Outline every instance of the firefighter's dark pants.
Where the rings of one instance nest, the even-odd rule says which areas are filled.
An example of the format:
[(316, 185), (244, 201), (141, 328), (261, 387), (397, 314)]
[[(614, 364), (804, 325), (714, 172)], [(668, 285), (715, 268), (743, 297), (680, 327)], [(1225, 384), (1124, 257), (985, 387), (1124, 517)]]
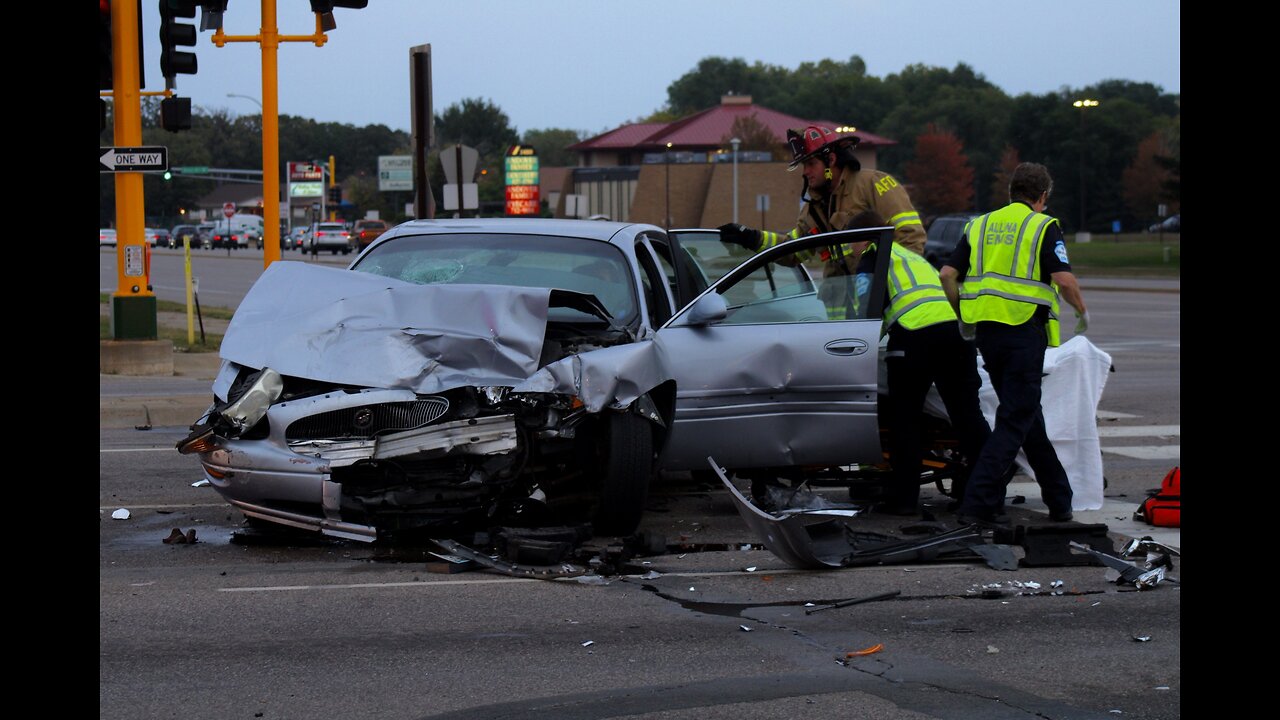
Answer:
[(1008, 479), (1005, 472), (1014, 462), (1020, 448), (1024, 450), (1041, 490), (1042, 498), (1051, 513), (1060, 514), (1071, 511), (1072, 492), (1067, 476), (1047, 435), (1041, 405), (1041, 383), (1047, 338), (1043, 325), (1034, 320), (1015, 326), (992, 322), (979, 323), (976, 330), (977, 345), (999, 401), (995, 426), (973, 469), (959, 513), (988, 519), (1002, 507)]
[[(914, 330), (895, 325), (890, 328), (886, 357), (887, 370), (889, 446), (893, 480), (888, 499), (891, 506), (906, 510), (918, 503), (923, 449), (923, 408), (930, 386), (936, 384), (964, 456), (970, 465), (977, 458), (990, 433), (989, 425), (981, 412), (978, 395), (980, 385), (974, 345), (962, 339), (954, 320)], [(953, 480), (953, 496), (961, 498), (965, 478), (963, 469)]]

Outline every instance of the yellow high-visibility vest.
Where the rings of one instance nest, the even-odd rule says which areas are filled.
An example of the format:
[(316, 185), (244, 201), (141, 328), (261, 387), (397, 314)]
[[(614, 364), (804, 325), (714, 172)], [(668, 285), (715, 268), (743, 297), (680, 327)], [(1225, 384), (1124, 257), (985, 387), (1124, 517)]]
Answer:
[(960, 291), (960, 312), (964, 322), (972, 324), (985, 321), (1018, 326), (1028, 321), (1040, 306), (1049, 307), (1048, 346), (1059, 346), (1059, 296), (1055, 284), (1041, 281), (1040, 249), (1048, 227), (1058, 219), (1034, 211), (1022, 202), (1014, 202), (1004, 208), (973, 219), (968, 226), (967, 237), (970, 246), (969, 269)]

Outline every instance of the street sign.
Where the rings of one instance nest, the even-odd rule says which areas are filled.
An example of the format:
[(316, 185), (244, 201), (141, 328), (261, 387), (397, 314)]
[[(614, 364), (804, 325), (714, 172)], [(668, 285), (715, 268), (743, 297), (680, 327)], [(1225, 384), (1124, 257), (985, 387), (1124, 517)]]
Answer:
[(413, 190), (412, 163), (412, 156), (378, 156), (379, 191)]
[(476, 149), (468, 146), (454, 145), (440, 151), (440, 158), (443, 171), (449, 184), (469, 184), (474, 179), (478, 165), (479, 154)]
[(222, 209), (224, 217), (231, 218), (235, 214), (236, 210), (236, 206), (234, 202), (229, 201), (224, 203)]
[[(461, 185), (463, 210), (474, 210), (479, 208), (478, 193), (478, 183), (466, 183)], [(444, 210), (459, 210), (458, 203), (458, 184), (445, 184), (442, 191)]]
[(175, 172), (182, 174), (189, 174), (193, 175), (198, 174), (209, 174), (210, 167), (206, 166), (184, 166), (175, 168)]
[(167, 146), (148, 146), (146, 147), (100, 147), (100, 172), (164, 172), (168, 169)]

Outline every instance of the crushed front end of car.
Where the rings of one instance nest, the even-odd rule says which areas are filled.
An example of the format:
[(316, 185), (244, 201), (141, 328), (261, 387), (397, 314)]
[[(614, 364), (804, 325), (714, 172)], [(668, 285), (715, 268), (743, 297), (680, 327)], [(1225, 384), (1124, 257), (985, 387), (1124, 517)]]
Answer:
[[(590, 307), (590, 297), (543, 289), (469, 286), (425, 286), (298, 263), (274, 263), (242, 303), (222, 344), (223, 368), (214, 384), (214, 403), (177, 448), (184, 454), (198, 454), (206, 478), (230, 504), (252, 519), (349, 539), (371, 541), (390, 534), (426, 528), (438, 533), (533, 521), (560, 501), (571, 502), (618, 458), (600, 456), (617, 426), (641, 422), (650, 438), (665, 422), (647, 391), (666, 380), (649, 343), (633, 343), (630, 335), (615, 328), (589, 336), (547, 322), (547, 308), (561, 302)], [(639, 521), (643, 494), (610, 498), (605, 524), (622, 531)], [(307, 311), (280, 311), (279, 292), (300, 296)], [(643, 447), (651, 467), (654, 448)]]

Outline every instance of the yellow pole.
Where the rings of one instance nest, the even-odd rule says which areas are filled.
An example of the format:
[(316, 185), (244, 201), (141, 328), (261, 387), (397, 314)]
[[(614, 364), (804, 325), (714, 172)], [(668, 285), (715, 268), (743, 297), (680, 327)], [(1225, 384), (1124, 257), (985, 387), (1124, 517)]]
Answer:
[[(329, 182), (329, 188), (334, 187), (336, 183), (335, 172), (335, 159), (333, 155), (330, 155), (328, 160)], [(329, 211), (329, 221), (336, 221), (336, 203), (330, 206), (332, 207)]]
[[(144, 231), (145, 220), (142, 175), (137, 172), (115, 172), (117, 287), (111, 298), (111, 333), (113, 340), (157, 340), (157, 322), (156, 297), (149, 287), (147, 246)], [(138, 2), (114, 2), (111, 15), (114, 126), (113, 141), (115, 147), (137, 147), (141, 145), (140, 73), (138, 53)]]
[(276, 13), (276, 0), (262, 0), (262, 26), (261, 31), (263, 110), (263, 180), (265, 224), (264, 269), (280, 258), (280, 169), (278, 139), (278, 54), (279, 38)]
[(188, 347), (194, 346), (195, 332), (193, 298), (193, 289), (190, 246), (190, 234), (183, 234), (185, 291)]
[[(140, 146), (142, 141), (138, 58), (133, 49), (137, 47), (138, 6), (135, 2), (113, 2), (112, 13), (114, 142), (116, 146), (131, 147)], [(115, 295), (147, 296), (153, 294), (147, 289), (145, 276), (125, 273), (143, 266), (142, 259), (145, 253), (143, 183), (141, 174), (136, 172), (115, 172), (117, 240), (117, 289)]]

